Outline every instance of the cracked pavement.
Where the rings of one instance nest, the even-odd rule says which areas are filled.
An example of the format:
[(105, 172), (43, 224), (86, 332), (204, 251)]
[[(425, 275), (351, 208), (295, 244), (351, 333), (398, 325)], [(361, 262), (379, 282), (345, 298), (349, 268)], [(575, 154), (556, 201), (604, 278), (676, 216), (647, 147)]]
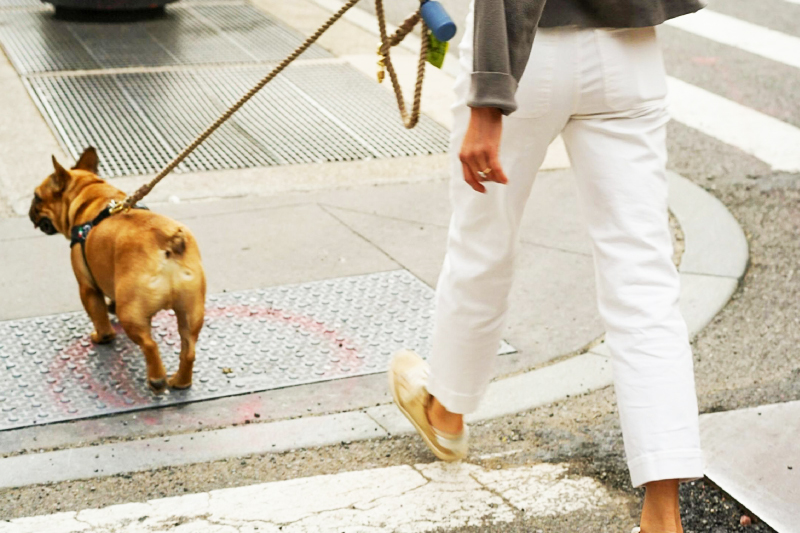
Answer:
[(365, 470), (334, 475), (295, 479), (94, 509), (13, 520), (0, 525), (0, 533), (41, 533), (45, 531), (64, 533), (138, 533), (164, 531), (186, 533), (228, 533), (275, 532), (388, 530), (402, 532), (429, 531), (438, 527), (464, 527), (508, 523), (526, 517), (551, 517), (605, 507), (614, 503), (615, 497), (593, 478), (570, 475), (564, 465), (543, 464), (495, 470), (468, 463), (449, 464), (433, 463)]

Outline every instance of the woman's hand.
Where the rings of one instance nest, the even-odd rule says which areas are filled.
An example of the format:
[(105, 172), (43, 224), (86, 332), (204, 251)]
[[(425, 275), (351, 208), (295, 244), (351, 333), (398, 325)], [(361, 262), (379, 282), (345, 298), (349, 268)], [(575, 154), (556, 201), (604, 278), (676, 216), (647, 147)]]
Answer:
[[(499, 150), (502, 132), (502, 112), (496, 108), (471, 108), (471, 117), (459, 156), (463, 168), (464, 180), (476, 191), (485, 194), (486, 190), (482, 182), (491, 181), (504, 184), (508, 181), (499, 162)], [(482, 173), (486, 176), (481, 176), (478, 172)]]

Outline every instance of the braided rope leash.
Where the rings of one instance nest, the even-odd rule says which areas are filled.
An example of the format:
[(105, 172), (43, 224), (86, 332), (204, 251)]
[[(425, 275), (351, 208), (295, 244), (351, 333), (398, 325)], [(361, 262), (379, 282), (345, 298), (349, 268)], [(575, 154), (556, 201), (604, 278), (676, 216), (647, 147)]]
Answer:
[[(348, 0), (346, 4), (329, 18), (322, 26), (236, 102), (166, 166), (149, 182), (143, 185), (123, 201), (112, 208), (111, 214), (127, 211), (143, 199), (164, 178), (170, 173), (189, 155), (248, 101), (312, 45), (336, 22), (360, 0)], [(379, 23), (381, 42), (379, 50), (391, 79), (401, 115), (406, 128), (412, 128), (417, 124), (420, 113), (421, 92), (424, 75), (425, 62), (427, 55), (427, 28), (423, 21), (422, 32), (422, 43), (411, 115), (407, 115), (404, 99), (390, 55), (391, 47), (398, 45), (413, 29), (421, 19), (419, 10), (410, 16), (390, 38), (387, 34), (383, 0), (376, 0), (376, 12)]]
[[(385, 67), (389, 75), (397, 101), (398, 107), (405, 127), (409, 129), (414, 128), (418, 122), (420, 116), (421, 96), (428, 50), (427, 27), (424, 21), (422, 21), (422, 34), (420, 52), (417, 68), (417, 75), (411, 113), (410, 116), (406, 110), (405, 101), (391, 57), (391, 47), (397, 46), (422, 18), (419, 12), (414, 13), (402, 23), (390, 38), (387, 34), (385, 16), (382, 0), (376, 0), (376, 15), (378, 19), (381, 42), (377, 53), (380, 57), (379, 66)], [(382, 72), (379, 72), (379, 81), (382, 81)]]

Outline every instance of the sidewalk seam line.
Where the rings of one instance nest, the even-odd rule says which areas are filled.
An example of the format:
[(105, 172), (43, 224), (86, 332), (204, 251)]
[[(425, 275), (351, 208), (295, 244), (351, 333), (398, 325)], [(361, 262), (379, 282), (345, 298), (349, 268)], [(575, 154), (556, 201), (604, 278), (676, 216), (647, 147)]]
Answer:
[(713, 278), (728, 279), (732, 280), (741, 281), (743, 277), (747, 270), (747, 268), (745, 268), (744, 272), (739, 276), (728, 275), (712, 273), (695, 271), (691, 270), (679, 270), (680, 274), (685, 274), (689, 275), (709, 277)]
[(379, 246), (346, 223), (334, 214), (321, 203), (316, 203), (320, 208), (339, 223), (371, 246), (376, 249), (397, 265), (413, 274), (413, 271)]
[(361, 411), (368, 417), (375, 422), (375, 424), (385, 431), (388, 436), (392, 436), (393, 434), (390, 429), (385, 426), (379, 421), (369, 413), (368, 409), (381, 406), (392, 404), (394, 402), (389, 402), (369, 407)]
[[(388, 216), (347, 207), (343, 207), (323, 202), (319, 203), (327, 209), (340, 210), (362, 215), (409, 224), (417, 225), (418, 224), (430, 226), (440, 229), (448, 229), (449, 225), (426, 221), (405, 219), (393, 216)], [(561, 252), (573, 255), (577, 255), (583, 257), (592, 257), (591, 252), (582, 252), (576, 251), (532, 241), (520, 239), (520, 244)]]

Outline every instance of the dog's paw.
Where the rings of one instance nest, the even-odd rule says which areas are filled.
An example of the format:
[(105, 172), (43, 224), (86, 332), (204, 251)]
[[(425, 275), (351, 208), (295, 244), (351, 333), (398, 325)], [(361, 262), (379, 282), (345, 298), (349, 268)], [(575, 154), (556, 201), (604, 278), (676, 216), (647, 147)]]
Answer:
[(116, 333), (114, 332), (107, 333), (101, 336), (95, 330), (91, 335), (91, 339), (94, 343), (99, 344), (106, 344), (111, 342), (116, 338)]
[(187, 389), (191, 387), (192, 383), (191, 378), (186, 382), (182, 381), (177, 372), (169, 378), (167, 382), (170, 387), (176, 389)]
[(160, 394), (164, 393), (167, 389), (167, 380), (163, 378), (158, 379), (149, 379), (147, 380), (149, 388), (156, 394)]

